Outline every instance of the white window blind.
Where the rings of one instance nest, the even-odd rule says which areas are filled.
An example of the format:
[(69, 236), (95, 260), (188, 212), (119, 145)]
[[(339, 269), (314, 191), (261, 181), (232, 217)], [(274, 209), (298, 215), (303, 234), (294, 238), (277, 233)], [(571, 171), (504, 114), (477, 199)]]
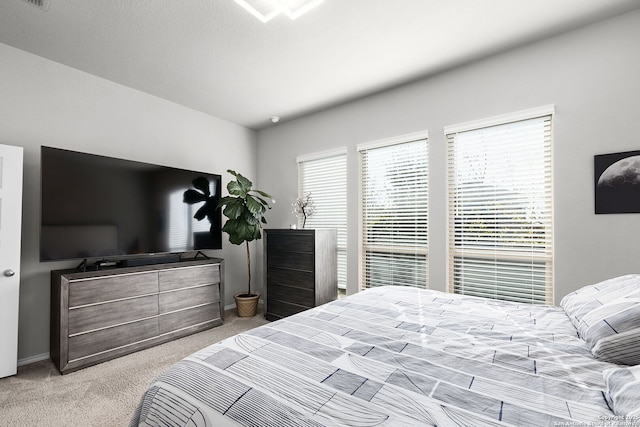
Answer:
[(528, 303), (552, 303), (553, 253), (551, 117), (550, 113), (539, 117), (523, 118), (495, 125), (457, 131), (445, 130), (448, 147), (448, 168), (449, 290), (455, 293)]
[[(335, 151), (305, 156), (301, 156), (297, 159), (298, 163), (298, 195), (303, 196), (306, 192), (310, 194), (316, 209), (314, 214), (307, 219), (305, 228), (337, 228), (338, 264), (338, 287), (346, 290), (347, 276), (347, 157), (345, 148)], [(299, 216), (298, 227), (302, 227), (302, 218)]]
[(374, 143), (358, 146), (360, 158), (361, 189), (360, 193), (361, 213), (361, 258), (360, 285), (361, 289), (385, 285), (415, 286), (424, 288), (428, 287), (428, 155), (426, 133), (394, 140), (388, 143)]

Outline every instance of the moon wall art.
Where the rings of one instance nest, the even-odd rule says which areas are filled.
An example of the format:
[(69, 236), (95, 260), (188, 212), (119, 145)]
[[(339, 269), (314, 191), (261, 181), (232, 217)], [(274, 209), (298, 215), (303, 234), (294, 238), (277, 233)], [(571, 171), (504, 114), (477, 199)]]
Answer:
[(619, 213), (640, 213), (640, 151), (627, 152), (601, 155), (594, 156), (595, 195), (595, 214)]

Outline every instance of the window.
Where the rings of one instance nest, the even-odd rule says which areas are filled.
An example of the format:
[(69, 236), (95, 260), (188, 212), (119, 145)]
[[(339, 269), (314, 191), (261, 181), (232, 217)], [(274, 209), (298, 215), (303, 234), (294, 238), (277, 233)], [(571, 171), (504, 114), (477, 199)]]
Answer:
[(527, 303), (552, 303), (553, 256), (552, 231), (552, 213), (551, 122), (553, 107), (549, 106), (484, 121), (449, 127), (445, 129), (448, 147), (448, 266), (449, 292)]
[[(316, 209), (315, 213), (307, 219), (306, 228), (336, 228), (338, 243), (338, 287), (346, 290), (347, 276), (347, 160), (346, 149), (339, 150), (298, 157), (298, 191), (299, 197), (309, 193)], [(298, 226), (302, 228), (302, 219), (299, 218)]]
[(358, 145), (360, 156), (361, 251), (360, 288), (366, 288), (387, 285), (414, 286), (424, 288), (428, 287), (428, 161), (427, 134), (425, 132), (390, 140)]

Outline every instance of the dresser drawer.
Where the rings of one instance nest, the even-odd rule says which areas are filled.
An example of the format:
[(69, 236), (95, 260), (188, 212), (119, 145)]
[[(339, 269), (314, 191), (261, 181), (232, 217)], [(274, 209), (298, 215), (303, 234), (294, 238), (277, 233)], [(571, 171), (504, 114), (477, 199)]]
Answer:
[(74, 280), (69, 283), (69, 307), (71, 308), (83, 305), (109, 301), (154, 293), (158, 292), (158, 272), (147, 272), (145, 273), (140, 273), (116, 276), (108, 276), (92, 279), (88, 279)]
[(271, 251), (267, 253), (267, 261), (269, 268), (276, 267), (312, 271), (314, 270), (314, 255), (311, 253), (301, 253), (282, 251)]
[(268, 305), (275, 301), (280, 301), (300, 305), (311, 308), (315, 306), (315, 295), (313, 289), (304, 289), (285, 286), (279, 286), (271, 285), (268, 287), (267, 302)]
[(213, 284), (220, 283), (220, 271), (218, 266), (212, 265), (206, 266), (178, 268), (165, 270), (159, 272), (159, 291), (165, 291), (175, 289), (179, 289), (198, 285)]
[(271, 285), (282, 285), (295, 287), (314, 290), (315, 284), (314, 272), (310, 271), (295, 270), (285, 269), (277, 267), (269, 266), (267, 272), (267, 284), (270, 288)]
[(273, 233), (267, 234), (267, 244), (268, 250), (298, 252), (305, 252), (314, 253), (314, 238), (313, 234), (302, 231), (292, 231), (287, 233)]
[(158, 336), (158, 318), (153, 318), (98, 331), (75, 336), (69, 338), (68, 358), (69, 362), (81, 358), (120, 347), (121, 346), (133, 344), (143, 340)]
[(166, 313), (208, 303), (218, 303), (220, 299), (219, 284), (216, 284), (193, 288), (182, 289), (174, 291), (164, 292), (159, 295), (159, 310), (160, 314)]
[(158, 295), (149, 295), (149, 296), (91, 305), (69, 310), (69, 335), (72, 335), (93, 330), (112, 326), (157, 315), (158, 313)]
[(158, 316), (160, 334), (163, 334), (209, 321), (221, 319), (220, 312), (220, 304), (216, 303), (210, 304)]

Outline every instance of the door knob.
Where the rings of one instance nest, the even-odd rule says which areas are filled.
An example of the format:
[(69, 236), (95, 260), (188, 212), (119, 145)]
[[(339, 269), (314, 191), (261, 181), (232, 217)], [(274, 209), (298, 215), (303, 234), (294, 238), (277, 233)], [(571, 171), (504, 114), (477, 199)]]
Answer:
[(13, 270), (9, 269), (8, 269), (3, 272), (4, 276), (9, 277), (11, 277), (15, 275), (15, 272)]

